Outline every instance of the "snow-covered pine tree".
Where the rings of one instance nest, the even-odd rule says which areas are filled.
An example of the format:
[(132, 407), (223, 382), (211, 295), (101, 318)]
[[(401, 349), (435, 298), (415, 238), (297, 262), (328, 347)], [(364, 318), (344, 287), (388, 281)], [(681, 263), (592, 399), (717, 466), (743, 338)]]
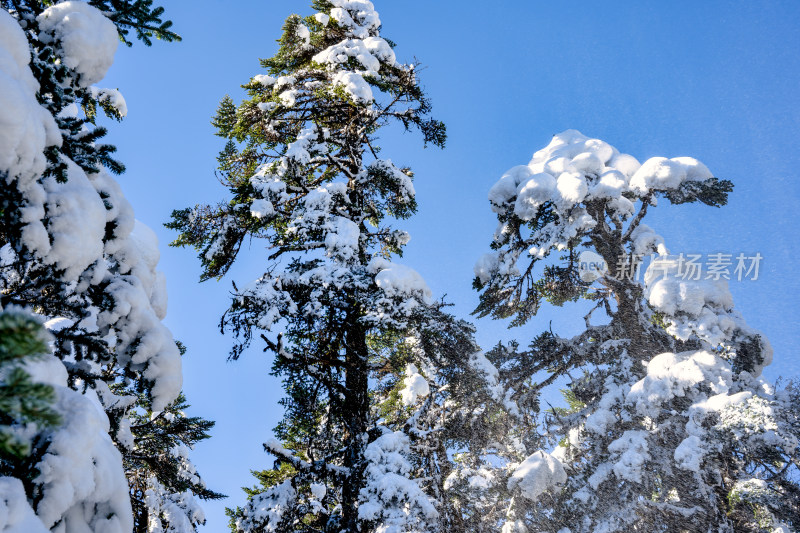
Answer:
[(117, 120), (126, 114), (125, 100), (117, 90), (96, 87), (113, 61), (120, 39), (130, 46), (129, 33), (149, 45), (153, 36), (168, 41), (178, 39), (151, 0), (107, 0), (51, 2), (20, 0), (3, 0), (0, 20), (0, 176), (5, 184), (0, 190), (0, 298), (3, 308), (12, 305), (28, 308), (44, 319), (53, 339), (52, 352), (24, 366), (32, 381), (55, 391), (53, 409), (62, 424), (30, 428), (31, 451), (23, 465), (2, 471), (2, 531), (38, 532), (47, 530), (128, 532), (132, 529), (131, 498), (121, 455), (136, 454), (137, 444), (129, 429), (131, 411), (162, 410), (177, 398), (181, 387), (180, 352), (169, 331), (160, 323), (167, 309), (163, 276), (156, 269), (158, 251), (154, 233), (133, 219), (133, 211), (108, 171), (119, 173), (124, 167), (111, 158), (115, 147), (99, 143), (106, 130), (95, 123), (98, 107)]
[[(455, 527), (460, 519), (448, 507), (442, 489), (449, 471), (449, 446), (465, 442), (466, 431), (447, 424), (448, 420), (480, 418), (464, 405), (443, 400), (456, 391), (479, 386), (480, 375), (467, 364), (471, 352), (477, 351), (470, 326), (447, 315), (431, 299), (430, 291), (418, 272), (392, 261), (409, 239), (408, 233), (390, 228), (390, 220), (410, 217), (416, 207), (411, 171), (380, 157), (375, 134), (392, 121), (421, 131), (424, 141), (441, 147), (445, 139), (444, 125), (426, 117), (431, 109), (417, 81), (415, 66), (397, 62), (391, 43), (379, 36), (380, 20), (370, 1), (313, 1), (314, 16), (287, 18), (277, 55), (261, 62), (268, 72), (256, 75), (245, 86), (250, 97), (237, 106), (226, 96), (214, 120), (219, 135), (229, 140), (219, 157), (219, 173), (232, 196), (222, 204), (175, 211), (170, 227), (182, 232), (174, 244), (199, 249), (204, 279), (220, 278), (230, 269), (244, 243), (257, 238), (268, 248), (265, 274), (247, 286), (234, 286), (232, 304), (221, 320), (222, 330), (233, 332), (238, 339), (230, 355), (235, 360), (259, 336), (274, 355), (273, 374), (283, 379), (285, 416), (264, 448), (276, 457), (275, 469), (257, 473), (260, 486), (248, 490), (248, 503), (230, 512), (233, 531), (288, 532), (436, 531)], [(479, 392), (471, 397), (474, 406), (487, 397)]]
[[(511, 499), (498, 499), (503, 513), (487, 516), (488, 525), (503, 523), (504, 533), (535, 532), (789, 532), (800, 527), (798, 469), (800, 429), (795, 407), (799, 392), (793, 385), (778, 391), (759, 376), (772, 359), (770, 344), (735, 311), (726, 280), (715, 268), (693, 270), (687, 255), (669, 256), (663, 239), (642, 221), (659, 198), (675, 204), (698, 202), (717, 207), (725, 204), (732, 183), (715, 178), (703, 164), (689, 157), (649, 159), (642, 164), (604, 142), (568, 130), (558, 135), (527, 164), (510, 169), (490, 190), (489, 200), (500, 221), (489, 253), (476, 263), (476, 287), (482, 290), (479, 314), (513, 318), (513, 325), (522, 325), (535, 315), (544, 299), (556, 305), (587, 299), (592, 310), (585, 316), (586, 330), (573, 338), (562, 338), (548, 331), (536, 337), (525, 351), (514, 345), (498, 347), (489, 354), (512, 398), (534, 419), (539, 413), (539, 395), (546, 386), (563, 384), (569, 407), (542, 412), (541, 428), (529, 426), (524, 451), (496, 467), (495, 492), (510, 491)], [(648, 264), (643, 283), (636, 278), (634, 270)]]

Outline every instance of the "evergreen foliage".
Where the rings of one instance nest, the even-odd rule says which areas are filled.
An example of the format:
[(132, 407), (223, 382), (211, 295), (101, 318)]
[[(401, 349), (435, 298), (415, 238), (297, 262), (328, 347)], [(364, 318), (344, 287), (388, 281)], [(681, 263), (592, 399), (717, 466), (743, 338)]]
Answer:
[(46, 384), (34, 383), (25, 368), (25, 363), (49, 352), (46, 334), (40, 323), (28, 314), (17, 310), (8, 310), (0, 314), (0, 385), (0, 472), (7, 474), (13, 472), (18, 462), (30, 453), (31, 444), (25, 433), (26, 426), (32, 425), (39, 428), (45, 428), (57, 425), (61, 419), (53, 409), (55, 398), (54, 389)]

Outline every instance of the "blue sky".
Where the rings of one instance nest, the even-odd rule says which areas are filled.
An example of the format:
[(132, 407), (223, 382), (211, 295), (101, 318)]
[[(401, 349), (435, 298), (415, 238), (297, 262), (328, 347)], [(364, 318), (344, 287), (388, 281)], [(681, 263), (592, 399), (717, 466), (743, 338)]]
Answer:
[[(777, 354), (767, 376), (800, 376), (800, 362), (795, 335), (800, 326), (797, 310), (800, 269), (797, 244), (800, 156), (800, 3), (793, 1), (657, 1), (625, 2), (508, 0), (491, 3), (467, 1), (387, 0), (375, 2), (383, 22), (382, 35), (396, 41), (398, 59), (422, 61), (421, 79), (434, 103), (434, 115), (448, 125), (447, 149), (423, 149), (418, 136), (392, 131), (382, 135), (385, 156), (415, 169), (419, 213), (400, 225), (413, 235), (402, 262), (420, 271), (437, 295), (446, 294), (455, 313), (466, 318), (478, 301), (471, 288), (472, 264), (488, 247), (496, 222), (485, 197), (489, 188), (507, 168), (524, 163), (555, 134), (570, 127), (606, 141), (643, 161), (652, 156), (696, 156), (718, 176), (736, 183), (729, 205), (721, 209), (662, 204), (647, 217), (673, 252), (763, 254), (759, 280), (730, 284), (738, 309), (771, 340)], [(279, 383), (269, 376), (270, 357), (255, 348), (236, 363), (225, 362), (231, 340), (220, 335), (216, 324), (227, 305), (231, 278), (243, 283), (262, 273), (265, 253), (255, 242), (226, 279), (198, 284), (199, 265), (194, 252), (165, 246), (175, 236), (161, 226), (173, 209), (225, 199), (225, 191), (214, 178), (215, 158), (224, 141), (213, 135), (210, 119), (223, 95), (241, 98), (240, 86), (260, 71), (258, 59), (275, 53), (282, 23), (288, 13), (310, 14), (306, 0), (174, 2), (165, 6), (184, 42), (120, 50), (109, 76), (99, 85), (119, 88), (126, 97), (130, 114), (122, 124), (110, 124), (109, 140), (129, 170), (119, 179), (139, 218), (158, 232), (170, 296), (167, 326), (190, 348), (184, 360), (184, 386), (194, 414), (218, 421), (211, 440), (199, 446), (192, 456), (210, 487), (231, 496), (226, 502), (206, 505), (209, 533), (227, 531), (223, 508), (244, 502), (239, 486), (252, 484), (248, 471), (272, 465), (260, 446), (281, 416)], [(479, 343), (488, 348), (499, 340), (530, 339), (552, 321), (556, 333), (574, 334), (582, 321), (576, 309), (547, 311), (524, 328), (508, 331), (504, 322), (477, 320)]]

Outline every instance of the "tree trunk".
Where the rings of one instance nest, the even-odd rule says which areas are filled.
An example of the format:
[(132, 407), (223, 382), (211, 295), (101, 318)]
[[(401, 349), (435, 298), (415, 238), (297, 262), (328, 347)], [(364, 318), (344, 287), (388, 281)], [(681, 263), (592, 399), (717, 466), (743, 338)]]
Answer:
[[(346, 450), (344, 466), (349, 469), (350, 474), (342, 489), (342, 507), (343, 523), (342, 532), (353, 533), (360, 533), (358, 522), (358, 497), (363, 484), (364, 461), (363, 457), (367, 436), (367, 429), (369, 410), (368, 381), (368, 357), (365, 326), (359, 322), (360, 313), (354, 311), (347, 316), (350, 324), (346, 334), (346, 369), (345, 384), (347, 391), (344, 406), (344, 418), (346, 426), (345, 444)], [(354, 302), (353, 308), (357, 307)]]

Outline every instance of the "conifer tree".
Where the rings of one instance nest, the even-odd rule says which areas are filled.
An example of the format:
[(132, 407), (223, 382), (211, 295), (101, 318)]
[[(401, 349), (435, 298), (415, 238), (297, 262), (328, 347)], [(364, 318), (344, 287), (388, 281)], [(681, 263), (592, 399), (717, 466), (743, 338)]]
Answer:
[[(479, 419), (465, 403), (444, 401), (480, 382), (483, 376), (467, 364), (470, 353), (477, 351), (469, 325), (446, 314), (418, 273), (391, 260), (410, 239), (406, 232), (390, 227), (391, 220), (409, 217), (417, 209), (411, 170), (382, 157), (376, 141), (379, 129), (394, 122), (420, 131), (425, 142), (441, 147), (446, 139), (444, 125), (427, 117), (431, 108), (418, 83), (415, 66), (398, 63), (391, 43), (379, 36), (380, 20), (370, 1), (317, 0), (314, 16), (287, 18), (277, 55), (261, 62), (267, 72), (254, 76), (245, 86), (249, 98), (237, 105), (225, 96), (213, 122), (226, 144), (219, 156), (219, 174), (232, 195), (225, 202), (176, 211), (169, 226), (181, 232), (174, 245), (196, 247), (203, 267), (202, 280), (223, 277), (246, 242), (263, 242), (268, 251), (264, 275), (248, 285), (234, 285), (231, 305), (222, 318), (221, 327), (238, 338), (229, 357), (236, 359), (258, 338), (274, 356), (273, 374), (283, 379), (285, 416), (264, 448), (276, 458), (274, 469), (255, 473), (260, 485), (248, 490), (248, 503), (230, 512), (232, 531), (315, 531), (338, 532), (387, 531), (441, 531), (460, 522), (443, 493), (453, 444), (466, 442), (453, 421)], [(475, 405), (489, 397), (478, 393), (469, 400)]]
[[(703, 269), (683, 255), (669, 255), (664, 239), (642, 221), (661, 198), (674, 205), (693, 202), (722, 207), (733, 187), (729, 181), (716, 179), (702, 163), (687, 157), (649, 159), (642, 164), (604, 142), (568, 130), (558, 135), (527, 164), (510, 169), (491, 189), (488, 199), (500, 222), (489, 253), (475, 265), (476, 287), (482, 291), (479, 314), (513, 318), (512, 325), (526, 325), (545, 301), (556, 305), (587, 300), (592, 308), (585, 317), (586, 331), (569, 339), (547, 331), (535, 337), (526, 350), (515, 344), (500, 346), (489, 354), (503, 383), (527, 419), (523, 448), (495, 468), (494, 495), (501, 512), (486, 515), (486, 527), (502, 527), (504, 533), (544, 531), (562, 533), (636, 531), (659, 532), (789, 532), (800, 527), (798, 500), (798, 423), (792, 404), (798, 397), (794, 385), (777, 390), (759, 376), (772, 359), (770, 344), (735, 311), (723, 270), (713, 262)], [(538, 396), (553, 383), (563, 384), (569, 407), (543, 410)]]
[(162, 17), (164, 10), (148, 0), (47, 1), (3, 0), (0, 16), (0, 177), (5, 184), (0, 190), (0, 302), (5, 309), (12, 305), (30, 309), (42, 318), (53, 337), (52, 352), (25, 366), (36, 391), (54, 390), (53, 410), (62, 423), (30, 428), (31, 448), (23, 463), (2, 471), (5, 527), (33, 532), (47, 530), (128, 532), (133, 526), (130, 493), (121, 457), (136, 450), (128, 416), (137, 409), (162, 410), (177, 398), (181, 387), (180, 352), (169, 331), (161, 323), (167, 308), (163, 276), (156, 269), (158, 246), (152, 231), (134, 220), (133, 211), (110, 173), (121, 173), (125, 167), (112, 157), (116, 147), (100, 143), (106, 129), (96, 124), (98, 109), (119, 120), (128, 112), (120, 91), (94, 86), (105, 76), (120, 41), (130, 45), (132, 35), (149, 46), (153, 37), (168, 41), (180, 39)]

